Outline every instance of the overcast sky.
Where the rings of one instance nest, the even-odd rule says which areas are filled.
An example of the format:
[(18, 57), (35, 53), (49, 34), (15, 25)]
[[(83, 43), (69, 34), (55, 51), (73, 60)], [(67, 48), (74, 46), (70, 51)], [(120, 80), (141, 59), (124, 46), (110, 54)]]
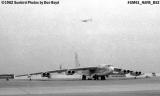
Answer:
[[(59, 69), (59, 64), (63, 65), (63, 68), (73, 68), (75, 65), (74, 56), (74, 52), (77, 52), (79, 56), (79, 60), (81, 67), (92, 66), (96, 66), (100, 64), (108, 64), (113, 65), (117, 67), (129, 69), (146, 72), (160, 72), (160, 16), (159, 5), (128, 5), (126, 0), (60, 0), (58, 5), (0, 5), (0, 73), (10, 73), (21, 74), (35, 72), (52, 70)], [(81, 21), (87, 19), (92, 19), (86, 23)]]

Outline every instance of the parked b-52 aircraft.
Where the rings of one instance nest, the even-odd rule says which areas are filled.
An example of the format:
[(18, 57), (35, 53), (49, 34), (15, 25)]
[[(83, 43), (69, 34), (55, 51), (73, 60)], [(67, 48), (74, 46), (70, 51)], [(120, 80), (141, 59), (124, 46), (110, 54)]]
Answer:
[[(32, 73), (30, 74), (18, 75), (15, 77), (28, 76), (28, 79), (29, 77), (31, 81), (31, 76), (34, 75), (41, 75), (41, 77), (46, 77), (51, 78), (51, 73), (65, 73), (67, 75), (74, 75), (76, 73), (81, 75), (82, 76), (82, 80), (90, 79), (93, 80), (106, 80), (104, 79), (108, 78), (108, 76), (116, 73), (117, 74), (127, 74), (129, 73), (134, 76), (138, 76), (142, 74), (141, 72), (137, 72), (137, 71), (135, 72), (128, 70), (121, 69), (113, 67), (112, 65), (102, 64), (101, 65), (94, 67), (87, 67), (79, 68), (81, 67), (69, 69), (63, 69), (51, 71), (43, 72)], [(75, 56), (76, 65), (79, 65), (78, 59), (78, 55), (76, 53)]]
[(126, 74), (130, 73), (133, 76), (138, 76), (142, 74), (141, 72), (136, 72), (138, 71), (134, 72), (129, 70), (125, 70), (116, 68), (111, 65), (103, 64), (100, 65), (96, 67), (88, 67), (80, 68), (66, 69), (58, 70), (43, 72), (32, 73), (30, 74), (18, 75), (15, 77), (28, 76), (28, 78), (31, 78), (32, 75), (39, 75), (40, 73), (41, 77), (46, 77), (51, 78), (51, 73), (61, 73), (65, 72), (66, 75), (74, 75), (76, 73), (82, 75), (82, 80), (90, 79), (93, 80), (100, 80), (98, 79), (104, 80), (110, 75), (115, 74), (113, 73), (117, 72), (117, 74)]

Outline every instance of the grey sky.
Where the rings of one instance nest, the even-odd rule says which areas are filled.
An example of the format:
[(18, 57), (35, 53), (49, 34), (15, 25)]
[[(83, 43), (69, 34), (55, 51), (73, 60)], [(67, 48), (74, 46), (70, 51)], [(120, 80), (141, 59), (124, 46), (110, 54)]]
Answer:
[[(60, 0), (58, 5), (2, 5), (1, 3), (0, 10), (0, 73), (15, 73), (17, 74), (44, 71), (58, 69), (59, 64), (62, 64), (64, 68), (69, 68), (74, 67), (74, 53), (76, 50), (79, 55), (79, 60), (82, 67), (91, 66), (96, 66), (103, 63), (111, 64), (118, 67), (147, 72), (160, 72), (160, 58), (159, 60), (160, 54), (160, 26), (159, 28), (160, 22), (160, 13), (158, 5), (128, 5), (126, 0), (115, 0), (117, 1), (109, 0)], [(90, 19), (91, 17), (92, 21), (88, 22), (81, 22), (82, 19)]]

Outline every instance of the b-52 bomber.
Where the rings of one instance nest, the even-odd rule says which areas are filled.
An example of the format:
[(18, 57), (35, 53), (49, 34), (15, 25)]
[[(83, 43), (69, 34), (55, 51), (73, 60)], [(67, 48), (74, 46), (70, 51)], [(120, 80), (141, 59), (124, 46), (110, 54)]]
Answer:
[(135, 76), (143, 75), (142, 74), (142, 72), (136, 72), (138, 71), (134, 72), (129, 70), (125, 70), (113, 67), (112, 65), (102, 64), (96, 67), (88, 67), (80, 68), (66, 69), (56, 70), (44, 72), (30, 73), (31, 74), (18, 75), (15, 77), (28, 76), (28, 78), (31, 78), (32, 75), (41, 75), (41, 77), (46, 77), (51, 78), (51, 73), (63, 73), (63, 72), (67, 75), (74, 75), (76, 73), (82, 76), (82, 80), (88, 80), (86, 79), (95, 80), (104, 80), (109, 77), (109, 75), (115, 74), (115, 72), (118, 74), (125, 74), (123, 75), (130, 73), (130, 75)]
[(110, 76), (111, 75), (116, 74), (114, 73), (119, 74), (123, 74), (123, 75), (131, 73), (129, 74), (133, 76), (138, 76), (142, 75), (142, 72), (137, 72), (139, 71), (133, 72), (135, 71), (126, 70), (114, 67), (113, 65), (101, 64), (99, 66), (91, 67), (79, 67), (78, 56), (79, 55), (75, 54), (76, 68), (66, 69), (62, 69), (50, 71), (42, 72), (33, 73), (21, 75), (18, 75), (15, 77), (28, 76), (28, 79), (29, 77), (31, 81), (31, 76), (34, 75), (41, 75), (41, 77), (45, 77), (49, 78), (54, 77), (50, 75), (53, 73), (65, 73), (67, 75), (72, 75), (77, 74), (81, 75), (81, 79), (84, 80), (88, 80), (86, 79), (93, 80), (104, 80)]

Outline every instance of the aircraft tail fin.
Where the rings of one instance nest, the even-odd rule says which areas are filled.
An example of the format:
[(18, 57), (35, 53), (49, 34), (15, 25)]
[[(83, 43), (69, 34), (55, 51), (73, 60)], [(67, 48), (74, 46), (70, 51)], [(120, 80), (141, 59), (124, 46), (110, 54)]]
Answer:
[(62, 65), (60, 63), (59, 68), (61, 71), (62, 69)]
[(76, 69), (78, 67), (80, 67), (80, 62), (79, 64), (78, 55), (76, 51), (75, 54), (75, 65)]

